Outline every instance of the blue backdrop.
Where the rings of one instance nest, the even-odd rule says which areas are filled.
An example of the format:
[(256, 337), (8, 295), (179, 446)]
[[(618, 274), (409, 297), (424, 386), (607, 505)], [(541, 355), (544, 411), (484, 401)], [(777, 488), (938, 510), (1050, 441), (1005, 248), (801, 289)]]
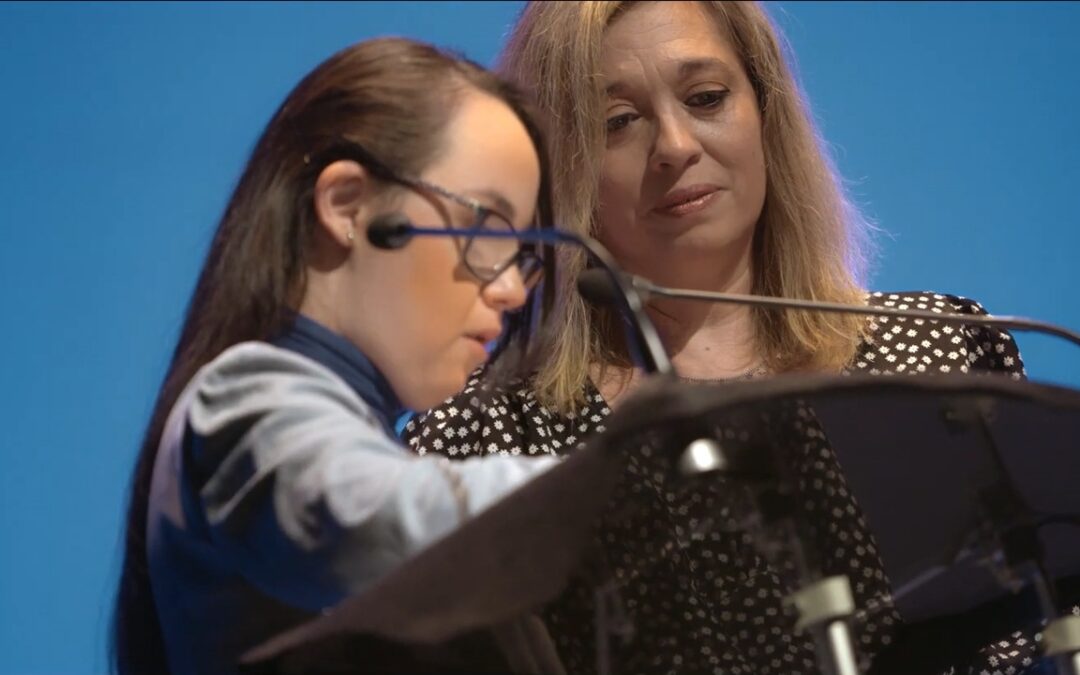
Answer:
[[(0, 673), (103, 673), (104, 635), (119, 561), (121, 514), (130, 467), (205, 247), (254, 139), (283, 96), (306, 71), (335, 50), (363, 38), (386, 34), (409, 35), (460, 49), (479, 62), (491, 63), (520, 3), (213, 4), (0, 4), (0, 291), (4, 301), (0, 511)], [(1076, 266), (1080, 230), (1074, 200), (1079, 178), (1080, 4), (781, 3), (769, 6), (794, 46), (806, 90), (841, 168), (858, 200), (879, 225), (881, 252), (871, 284), (880, 289), (934, 289), (976, 297), (997, 313), (1023, 314), (1080, 328)], [(1020, 340), (1032, 377), (1080, 387), (1080, 350), (1023, 333)]]

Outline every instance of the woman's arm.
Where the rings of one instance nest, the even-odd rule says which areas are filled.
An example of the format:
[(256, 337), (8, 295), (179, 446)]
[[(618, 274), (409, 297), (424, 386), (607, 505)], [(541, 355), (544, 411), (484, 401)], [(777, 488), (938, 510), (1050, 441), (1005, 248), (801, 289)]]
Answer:
[(323, 367), (300, 356), (267, 345), (251, 344), (230, 350), (200, 374), (188, 411), (183, 456), (183, 494), (198, 495), (196, 504), (213, 542), (255, 587), (286, 602), (312, 610), (326, 606), (371, 582), (554, 463), (546, 458), (491, 457), (451, 463), (443, 458), (413, 456), (385, 433), (368, 407), (346, 384)]

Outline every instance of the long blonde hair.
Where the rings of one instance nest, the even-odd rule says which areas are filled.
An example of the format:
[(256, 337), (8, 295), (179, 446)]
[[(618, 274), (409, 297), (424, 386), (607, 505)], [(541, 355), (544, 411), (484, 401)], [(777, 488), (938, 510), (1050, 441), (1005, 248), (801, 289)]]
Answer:
[[(848, 303), (862, 303), (864, 292), (859, 282), (864, 265), (866, 223), (847, 199), (808, 111), (799, 86), (783, 56), (780, 33), (762, 7), (752, 2), (720, 2), (704, 2), (732, 43), (755, 90), (762, 117), (762, 136), (767, 178), (766, 197), (754, 240), (754, 293)], [(632, 1), (532, 2), (525, 7), (500, 58), (499, 70), (532, 97), (547, 133), (556, 222), (568, 231), (595, 236), (600, 170), (605, 145), (604, 94), (599, 65), (602, 39), (609, 23)], [(551, 319), (555, 331), (533, 385), (542, 403), (568, 413), (583, 401), (590, 364), (610, 364), (613, 353), (604, 313), (587, 305), (576, 292), (575, 280), (587, 261), (579, 250), (560, 251), (557, 307)], [(850, 361), (866, 323), (854, 315), (755, 309), (753, 316), (758, 343), (772, 371), (836, 369)]]

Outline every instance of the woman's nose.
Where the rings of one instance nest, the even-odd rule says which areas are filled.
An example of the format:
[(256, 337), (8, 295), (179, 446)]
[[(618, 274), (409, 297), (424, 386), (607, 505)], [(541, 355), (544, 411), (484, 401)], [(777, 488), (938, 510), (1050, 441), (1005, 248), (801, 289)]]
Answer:
[(700, 159), (702, 152), (701, 146), (690, 124), (678, 112), (658, 116), (656, 120), (656, 136), (649, 164), (653, 170), (660, 171), (675, 169), (682, 169), (697, 163)]
[(512, 311), (517, 309), (525, 303), (527, 296), (527, 292), (517, 265), (511, 265), (498, 276), (483, 287), (481, 294), (486, 304), (495, 309), (502, 311)]

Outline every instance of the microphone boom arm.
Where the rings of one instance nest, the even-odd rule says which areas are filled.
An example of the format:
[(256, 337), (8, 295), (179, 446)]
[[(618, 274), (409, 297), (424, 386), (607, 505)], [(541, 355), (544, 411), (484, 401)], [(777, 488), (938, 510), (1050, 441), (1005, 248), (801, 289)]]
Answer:
[(720, 293), (661, 287), (639, 277), (634, 277), (630, 282), (640, 294), (683, 299), (794, 309), (922, 319), (955, 324), (979, 324), (1007, 328), (1012, 330), (1040, 332), (1056, 336), (1080, 346), (1080, 333), (1050, 323), (1018, 316), (977, 315), (941, 313), (925, 310), (902, 310), (894, 308), (879, 308), (820, 301), (808, 301), (768, 296), (726, 293)]

